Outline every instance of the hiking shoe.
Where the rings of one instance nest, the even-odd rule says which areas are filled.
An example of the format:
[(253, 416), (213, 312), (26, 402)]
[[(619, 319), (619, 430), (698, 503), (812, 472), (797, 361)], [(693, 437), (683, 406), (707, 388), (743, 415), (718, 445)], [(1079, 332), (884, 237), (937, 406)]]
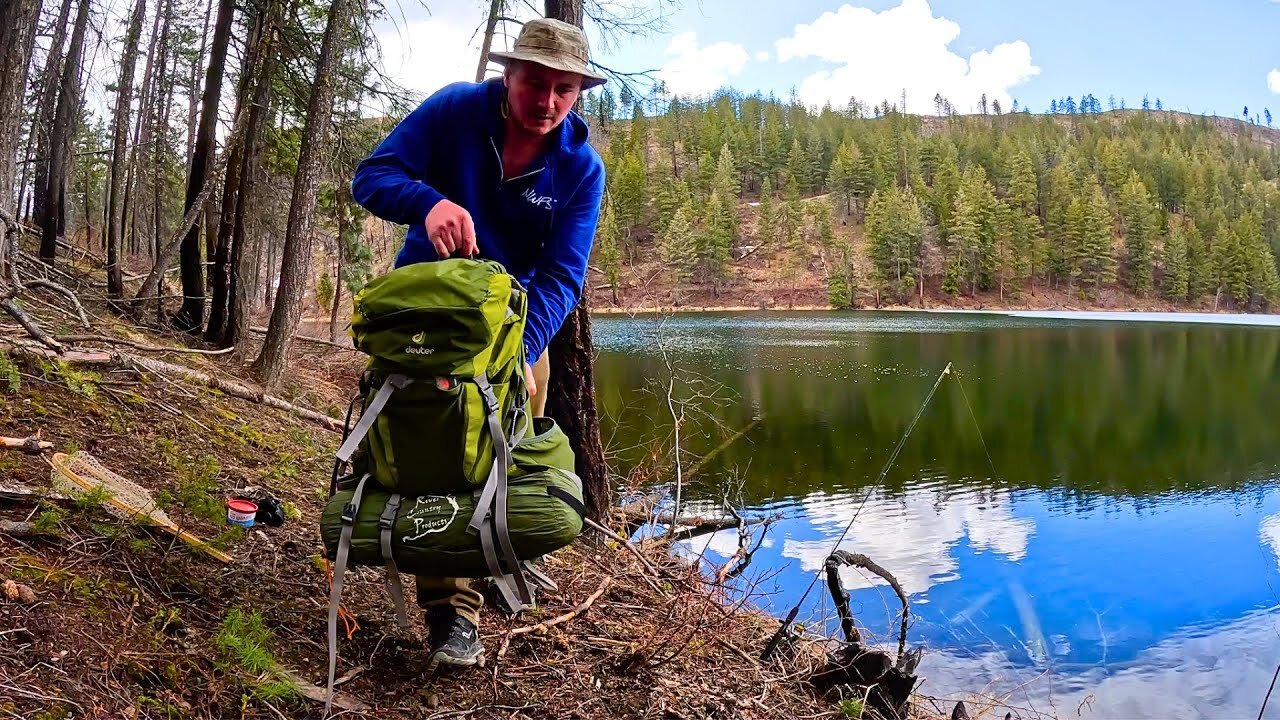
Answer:
[(451, 611), (428, 615), (429, 637), (428, 641), (430, 654), (427, 672), (432, 673), (441, 665), (464, 666), (475, 666), (484, 653), (484, 648), (479, 639), (477, 627), (470, 621)]

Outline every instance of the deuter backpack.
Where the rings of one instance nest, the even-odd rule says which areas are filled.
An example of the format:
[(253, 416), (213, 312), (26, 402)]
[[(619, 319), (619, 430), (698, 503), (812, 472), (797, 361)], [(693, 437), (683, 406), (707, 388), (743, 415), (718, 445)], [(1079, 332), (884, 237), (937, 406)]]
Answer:
[(336, 667), (337, 613), (347, 566), (386, 566), (388, 587), (401, 625), (408, 623), (399, 573), (461, 577), (492, 577), (507, 606), (516, 612), (532, 604), (531, 583), (555, 587), (528, 562), (571, 543), (582, 530), (585, 509), (568, 439), (552, 419), (530, 416), (523, 339), (528, 302), (524, 288), (497, 262), (457, 258), (406, 265), (374, 279), (355, 295), (351, 332), (356, 348), (370, 356), (357, 397), (364, 409), (338, 450), (329, 501), (321, 519), (321, 536), (335, 567), (329, 609), (330, 700)]

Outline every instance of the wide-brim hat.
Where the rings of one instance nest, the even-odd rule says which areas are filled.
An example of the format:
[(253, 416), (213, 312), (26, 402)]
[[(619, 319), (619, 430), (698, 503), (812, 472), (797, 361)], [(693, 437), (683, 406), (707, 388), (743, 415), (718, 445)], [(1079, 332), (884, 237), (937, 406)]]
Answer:
[(491, 51), (488, 58), (503, 65), (510, 60), (533, 62), (553, 69), (580, 74), (583, 78), (581, 89), (585, 90), (606, 83), (606, 78), (592, 70), (589, 63), (589, 49), (585, 35), (581, 29), (568, 23), (548, 18), (535, 18), (524, 25), (511, 51)]

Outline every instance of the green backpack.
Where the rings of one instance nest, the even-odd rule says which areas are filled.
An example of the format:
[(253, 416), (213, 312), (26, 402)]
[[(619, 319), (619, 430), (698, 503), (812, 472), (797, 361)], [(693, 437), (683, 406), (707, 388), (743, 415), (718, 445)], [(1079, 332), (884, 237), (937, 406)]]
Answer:
[(355, 295), (351, 332), (356, 347), (372, 358), (360, 382), (367, 409), (338, 452), (339, 461), (348, 462), (363, 443), (356, 474), (369, 473), (382, 487), (408, 495), (439, 494), (468, 491), (487, 482), (495, 457), (495, 438), (516, 433), (528, 400), (525, 385), (523, 339), (528, 297), (515, 279), (496, 262), (457, 258), (404, 266), (371, 281)]
[[(371, 356), (359, 386), (365, 409), (337, 452), (331, 496), (321, 520), (321, 534), (335, 569), (329, 609), (330, 689), (336, 667), (337, 611), (347, 565), (386, 565), (388, 590), (402, 626), (408, 623), (398, 570), (420, 574), (492, 578), (509, 608), (520, 611), (533, 603), (530, 582), (555, 587), (527, 562), (570, 543), (583, 529), (582, 484), (574, 473), (574, 456), (566, 437), (550, 418), (533, 418), (528, 409), (523, 338), (528, 302), (524, 288), (497, 262), (459, 258), (405, 265), (373, 280), (355, 295), (351, 332), (356, 348)], [(343, 488), (337, 476), (347, 463), (353, 468)]]

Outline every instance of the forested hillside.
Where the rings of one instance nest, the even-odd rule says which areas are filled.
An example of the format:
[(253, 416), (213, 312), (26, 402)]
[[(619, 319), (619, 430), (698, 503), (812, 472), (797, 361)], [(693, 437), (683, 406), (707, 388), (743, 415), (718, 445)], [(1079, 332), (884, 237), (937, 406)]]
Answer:
[(905, 116), (887, 103), (870, 109), (853, 100), (847, 109), (811, 111), (794, 102), (724, 92), (700, 102), (677, 99), (658, 105), (602, 95), (588, 100), (609, 171), (609, 189), (595, 261), (616, 306), (827, 304), (839, 307), (897, 303), (1020, 304), (1030, 295), (1076, 306), (1176, 305), (1265, 312), (1280, 301), (1280, 133), (1261, 124), (1148, 109), (1105, 112), (1091, 94), (1079, 106), (1069, 98), (1043, 116), (1022, 112), (956, 116), (947, 101), (937, 97), (938, 117)]

